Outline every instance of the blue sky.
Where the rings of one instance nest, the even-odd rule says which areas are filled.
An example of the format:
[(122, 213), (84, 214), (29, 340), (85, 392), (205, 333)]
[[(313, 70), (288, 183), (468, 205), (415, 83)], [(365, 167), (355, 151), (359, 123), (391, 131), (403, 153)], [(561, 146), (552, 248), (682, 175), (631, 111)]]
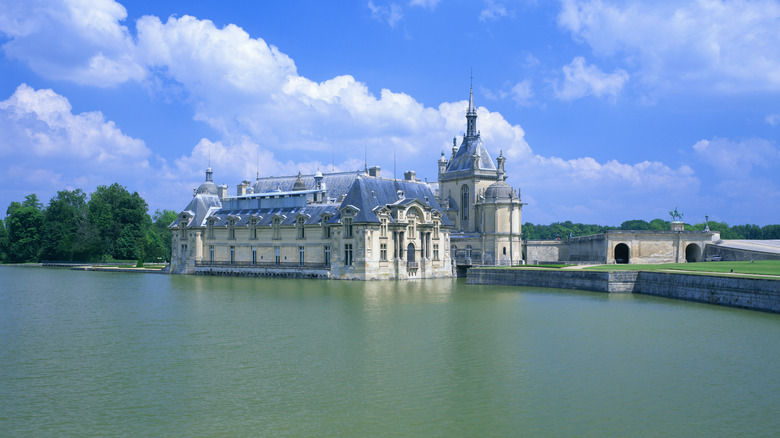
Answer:
[(542, 224), (567, 220), (616, 226), (628, 219), (668, 218), (667, 212), (677, 207), (691, 223), (703, 222), (704, 217), (733, 224), (780, 222), (780, 1), (691, 1), (453, 1), (441, 0), (324, 2), (160, 1), (69, 0), (65, 1), (0, 1), (0, 208), (33, 192), (45, 202), (63, 188), (93, 190), (97, 185), (118, 182), (142, 194), (152, 208), (180, 209), (187, 203), (210, 161), (216, 182), (234, 188), (242, 179), (331, 169), (346, 170), (379, 164), (384, 175), (401, 172), (414, 169), (421, 178), (436, 180), (436, 161), (465, 130), (465, 113), (471, 75), (483, 141), (494, 158), (501, 152), (507, 157), (508, 183), (521, 190), (525, 207), (522, 221)]

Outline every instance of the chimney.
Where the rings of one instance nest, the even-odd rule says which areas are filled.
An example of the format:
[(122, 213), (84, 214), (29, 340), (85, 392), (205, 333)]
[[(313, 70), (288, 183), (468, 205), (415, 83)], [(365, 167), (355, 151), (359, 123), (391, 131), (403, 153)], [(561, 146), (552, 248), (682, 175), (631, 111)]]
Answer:
[(407, 181), (416, 181), (415, 176), (415, 171), (407, 171), (405, 172), (404, 173), (404, 179)]
[(378, 178), (380, 177), (380, 173), (381, 169), (380, 166), (373, 166), (368, 169), (369, 171), (369, 176), (373, 177)]

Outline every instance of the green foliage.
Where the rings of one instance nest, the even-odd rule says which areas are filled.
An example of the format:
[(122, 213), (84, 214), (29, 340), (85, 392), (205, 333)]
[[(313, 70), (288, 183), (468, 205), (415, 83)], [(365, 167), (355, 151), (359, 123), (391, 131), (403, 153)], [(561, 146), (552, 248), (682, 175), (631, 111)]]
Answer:
[(78, 189), (74, 191), (59, 191), (57, 195), (51, 199), (44, 213), (44, 222), (42, 230), (42, 243), (41, 258), (45, 260), (56, 260), (69, 261), (81, 259), (76, 255), (81, 255), (78, 250), (83, 245), (79, 240), (78, 230), (86, 219), (86, 210), (87, 206), (86, 195), (82, 190)]
[(171, 233), (167, 227), (177, 216), (176, 212), (168, 210), (154, 212), (154, 221), (147, 212), (147, 204), (138, 193), (131, 193), (117, 183), (110, 186), (99, 186), (89, 198), (81, 189), (59, 191), (44, 209), (35, 194), (26, 197), (24, 202), (12, 202), (8, 207), (5, 221), (0, 221), (0, 261), (23, 262), (46, 260), (75, 261), (90, 261), (118, 259), (148, 261), (170, 261)]
[(24, 203), (12, 203), (8, 210), (10, 214), (6, 217), (7, 237), (8, 241), (7, 252), (8, 261), (15, 262), (31, 262), (38, 261), (41, 248), (41, 231), (45, 214), (40, 210), (40, 204), (35, 195), (28, 195)]
[(524, 239), (529, 240), (556, 240), (554, 239), (564, 240), (571, 237), (577, 237), (602, 233), (611, 229), (615, 229), (614, 227), (574, 223), (569, 220), (564, 222), (558, 222), (548, 225), (536, 225), (530, 222), (523, 224), (522, 230)]
[[(640, 230), (667, 231), (671, 229), (670, 222), (662, 219), (654, 219), (649, 222), (639, 219), (624, 221), (618, 228), (606, 226), (579, 224), (570, 221), (558, 222), (548, 225), (539, 225), (528, 222), (523, 225), (522, 231), (524, 240), (564, 240), (570, 237), (577, 237), (602, 233), (608, 230), (618, 229), (623, 230)], [(731, 226), (724, 222), (709, 221), (705, 224), (704, 222), (697, 224), (685, 224), (685, 229), (693, 231), (703, 231), (708, 225), (711, 231), (720, 232), (721, 239), (749, 239), (753, 240), (772, 239), (780, 239), (780, 225), (775, 224), (762, 227), (747, 224)]]
[(140, 257), (137, 261), (136, 266), (136, 268), (142, 268), (144, 267), (144, 263), (142, 258), (141, 260)]
[(125, 187), (115, 183), (110, 186), (98, 186), (95, 192), (91, 195), (88, 205), (87, 219), (91, 224), (102, 246), (101, 250), (102, 254), (121, 259), (135, 259), (143, 256), (143, 246), (148, 223), (147, 204), (137, 192), (130, 194)]
[(0, 262), (7, 260), (8, 256), (7, 251), (8, 253), (8, 248), (9, 242), (8, 237), (8, 233), (3, 220), (0, 220)]

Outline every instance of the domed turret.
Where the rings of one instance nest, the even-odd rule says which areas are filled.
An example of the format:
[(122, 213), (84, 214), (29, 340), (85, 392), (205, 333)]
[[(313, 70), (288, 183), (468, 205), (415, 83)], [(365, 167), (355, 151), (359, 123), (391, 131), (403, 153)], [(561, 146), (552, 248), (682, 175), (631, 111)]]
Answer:
[(299, 191), (306, 190), (306, 187), (304, 181), (303, 183), (301, 172), (299, 171), (297, 178), (292, 188), (293, 191)]
[(218, 195), (218, 189), (216, 185), (213, 181), (213, 176), (212, 178), (213, 172), (209, 166), (206, 171), (206, 181), (199, 186), (196, 192), (196, 195), (204, 194), (211, 195)]
[(489, 186), (485, 191), (485, 196), (484, 194), (486, 200), (493, 199), (511, 199), (515, 197), (514, 190), (510, 185), (503, 181), (497, 181)]

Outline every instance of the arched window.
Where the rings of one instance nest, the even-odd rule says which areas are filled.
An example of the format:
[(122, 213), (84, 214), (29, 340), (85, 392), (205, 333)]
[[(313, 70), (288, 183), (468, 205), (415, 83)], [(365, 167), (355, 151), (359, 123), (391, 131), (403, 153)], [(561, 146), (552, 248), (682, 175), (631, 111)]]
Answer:
[(235, 239), (235, 228), (234, 230), (235, 223), (235, 219), (232, 219), (232, 218), (228, 220), (228, 239), (233, 240)]
[(250, 239), (257, 239), (257, 219), (253, 218), (251, 218), (249, 223), (250, 231)]
[(469, 188), (467, 185), (463, 185), (461, 189), (461, 221), (468, 221), (468, 214), (470, 206), (469, 203)]

